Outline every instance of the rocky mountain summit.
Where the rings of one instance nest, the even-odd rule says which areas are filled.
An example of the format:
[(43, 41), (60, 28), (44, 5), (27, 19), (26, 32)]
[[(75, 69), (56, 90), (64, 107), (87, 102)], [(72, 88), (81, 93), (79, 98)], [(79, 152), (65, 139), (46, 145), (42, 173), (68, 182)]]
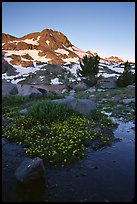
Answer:
[[(51, 29), (45, 29), (40, 32), (31, 33), (19, 38), (12, 36), (8, 34), (2, 33), (2, 50), (3, 54), (12, 65), (19, 65), (23, 67), (32, 66), (33, 66), (34, 62), (37, 63), (46, 62), (49, 64), (62, 64), (80, 61), (83, 57), (84, 55), (91, 56), (96, 55), (97, 53), (89, 51), (84, 51), (77, 47), (72, 44), (64, 34), (58, 31), (54, 31)], [(124, 62), (123, 60), (118, 58), (118, 57), (111, 56), (111, 57), (103, 59), (107, 62), (111, 62), (120, 63)]]
[(78, 61), (85, 55), (92, 55), (96, 54), (89, 51), (86, 52), (80, 49), (73, 45), (63, 33), (56, 31), (51, 30), (53, 29), (45, 29), (42, 31), (28, 34), (20, 38), (17, 38), (7, 34), (3, 33), (2, 36), (2, 46), (3, 54), (9, 59), (8, 61), (13, 65), (20, 65), (23, 67), (32, 66), (34, 62), (37, 63), (46, 62), (49, 64), (64, 64), (67, 62), (74, 62)]
[(105, 58), (105, 61), (110, 62), (118, 63), (122, 63), (125, 62), (121, 59), (117, 57), (113, 56), (112, 56), (108, 58)]

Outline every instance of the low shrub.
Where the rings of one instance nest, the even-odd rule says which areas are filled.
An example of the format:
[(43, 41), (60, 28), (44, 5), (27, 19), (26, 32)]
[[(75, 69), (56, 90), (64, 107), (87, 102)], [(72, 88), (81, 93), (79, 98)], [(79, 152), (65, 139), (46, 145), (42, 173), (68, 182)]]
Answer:
[(4, 96), (2, 99), (2, 105), (5, 106), (7, 105), (10, 106), (20, 105), (26, 102), (30, 101), (30, 98), (26, 96), (11, 95), (7, 95), (9, 96)]
[(68, 109), (66, 105), (48, 101), (49, 100), (43, 100), (39, 101), (33, 104), (28, 110), (28, 114), (30, 115), (34, 118), (36, 118), (36, 119), (41, 121), (46, 119), (48, 123), (55, 121), (61, 121), (72, 115), (73, 113), (77, 113), (75, 111)]

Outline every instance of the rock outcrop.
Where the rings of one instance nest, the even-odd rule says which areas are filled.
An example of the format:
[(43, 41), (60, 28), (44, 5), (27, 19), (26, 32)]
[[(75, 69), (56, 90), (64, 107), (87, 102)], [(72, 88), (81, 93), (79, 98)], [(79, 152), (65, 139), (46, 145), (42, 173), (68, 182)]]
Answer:
[(105, 78), (98, 80), (97, 84), (99, 87), (100, 88), (117, 88), (117, 83), (116, 85), (117, 78), (115, 77), (108, 77), (106, 78)]
[(9, 82), (2, 80), (2, 96), (12, 95), (16, 95), (18, 92), (18, 90), (15, 84), (13, 84), (10, 82)]
[(58, 31), (54, 31), (51, 29), (45, 29), (40, 32), (31, 33), (19, 38), (14, 37), (10, 35), (3, 33), (2, 36), (2, 51), (5, 56), (11, 57), (10, 63), (13, 65), (18, 65), (26, 67), (32, 65), (34, 61), (47, 62), (50, 64), (63, 64), (67, 62), (74, 62), (78, 61), (85, 55), (91, 56), (95, 54), (93, 53), (88, 51), (88, 52), (82, 50), (74, 46), (73, 45), (64, 34)]
[(60, 99), (52, 100), (52, 102), (61, 103), (65, 104), (67, 107), (71, 109), (79, 112), (86, 116), (93, 110), (96, 109), (96, 103), (88, 99), (76, 99), (72, 97), (68, 97), (64, 99)]
[(21, 96), (38, 97), (43, 95), (42, 94), (37, 88), (33, 87), (30, 85), (24, 85), (18, 84), (16, 85), (18, 90), (18, 95)]
[(135, 98), (127, 98), (129, 99), (124, 99), (119, 101), (126, 105), (133, 102), (134, 104), (135, 102)]
[(24, 160), (16, 170), (15, 172), (15, 176), (18, 181), (25, 184), (36, 181), (39, 179), (43, 178), (44, 180), (45, 174), (45, 168), (43, 162), (43, 160), (38, 157), (37, 157), (33, 159), (28, 158)]
[(125, 62), (121, 59), (115, 56), (112, 56), (108, 58), (105, 58), (105, 61), (110, 62), (117, 63), (121, 63)]
[(11, 75), (16, 75), (17, 73), (16, 74), (16, 69), (12, 66), (4, 59), (2, 59), (2, 74), (6, 73), (6, 74), (10, 76)]

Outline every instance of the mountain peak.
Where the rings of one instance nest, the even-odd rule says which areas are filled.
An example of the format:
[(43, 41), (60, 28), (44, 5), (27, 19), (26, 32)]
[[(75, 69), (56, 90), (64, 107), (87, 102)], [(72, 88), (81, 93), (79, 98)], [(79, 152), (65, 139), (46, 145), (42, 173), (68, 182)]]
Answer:
[(24, 66), (24, 67), (29, 66), (33, 64), (33, 62), (42, 63), (40, 62), (45, 62), (49, 64), (62, 64), (74, 62), (77, 62), (82, 59), (84, 55), (88, 55), (89, 56), (94, 54), (90, 52), (86, 52), (75, 46), (74, 46), (64, 34), (58, 31), (55, 31), (51, 29), (47, 29), (41, 30), (43, 31), (28, 34), (20, 38), (17, 38), (13, 36), (6, 34), (3, 33), (2, 44), (2, 51), (5, 56), (5, 60), (6, 60), (13, 65)]
[[(62, 33), (61, 32), (46, 28), (46, 29), (43, 30), (39, 32), (35, 32), (27, 34), (22, 37), (18, 38), (8, 34), (2, 33), (2, 52), (6, 60), (11, 64), (25, 67), (33, 65), (33, 63), (45, 63), (45, 62), (49, 64), (62, 64), (75, 62), (79, 62), (85, 55), (90, 56), (95, 56), (97, 53), (90, 51), (85, 51), (79, 48), (72, 44), (68, 38)], [(114, 62), (119, 63), (124, 61), (122, 60), (117, 57), (111, 56), (111, 57), (103, 59), (104, 61), (109, 62)]]
[(112, 57), (105, 58), (105, 61), (110, 62), (118, 63), (122, 63), (125, 62), (121, 59), (115, 56), (110, 56)]

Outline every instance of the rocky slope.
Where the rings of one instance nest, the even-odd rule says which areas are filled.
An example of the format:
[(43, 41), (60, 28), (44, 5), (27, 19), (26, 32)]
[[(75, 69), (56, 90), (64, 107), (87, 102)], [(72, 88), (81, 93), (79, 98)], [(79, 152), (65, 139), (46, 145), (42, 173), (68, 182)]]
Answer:
[(33, 62), (37, 63), (42, 62), (46, 62), (49, 64), (64, 64), (68, 62), (74, 62), (78, 61), (85, 55), (95, 55), (95, 53), (91, 53), (90, 51), (86, 52), (80, 49), (73, 45), (63, 33), (49, 29), (44, 29), (43, 31), (34, 33), (31, 33), (20, 38), (17, 38), (7, 34), (3, 33), (2, 36), (2, 50), (4, 55), (5, 53), (5, 58), (9, 58), (7, 60), (13, 65), (19, 65), (25, 67), (32, 65), (33, 65)]
[[(2, 33), (2, 78), (13, 83), (17, 83), (38, 84), (44, 83), (48, 84), (55, 83), (57, 84), (64, 83), (67, 81), (73, 81), (77, 79), (80, 80), (77, 75), (77, 69), (80, 69), (80, 62), (84, 55), (90, 56), (94, 56), (98, 54), (90, 51), (84, 51), (72, 44), (69, 40), (63, 33), (49, 29), (45, 29), (42, 31), (28, 34), (20, 38), (15, 37), (8, 34)], [(111, 56), (113, 57), (103, 59), (101, 57), (99, 69), (99, 75), (106, 77), (113, 76), (117, 76), (124, 71), (122, 65), (123, 61), (117, 57)], [(133, 71), (135, 67), (134, 62), (132, 65)]]

